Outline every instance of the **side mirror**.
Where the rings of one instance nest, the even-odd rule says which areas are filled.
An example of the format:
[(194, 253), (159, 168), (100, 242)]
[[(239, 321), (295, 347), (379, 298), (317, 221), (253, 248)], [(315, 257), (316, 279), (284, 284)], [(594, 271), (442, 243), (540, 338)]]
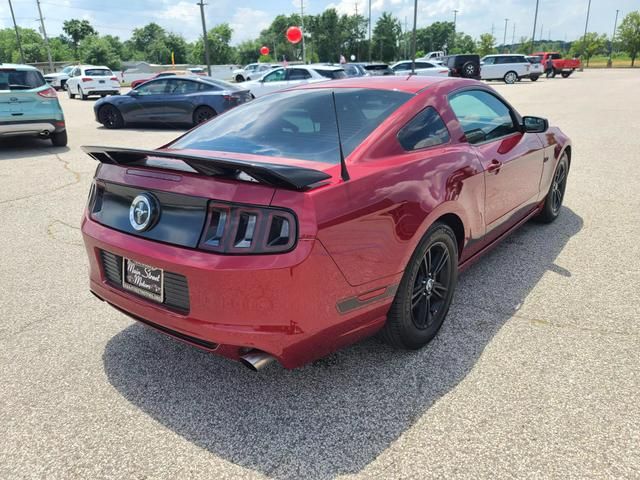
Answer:
[(524, 132), (531, 133), (543, 133), (547, 131), (549, 127), (549, 124), (547, 119), (541, 117), (529, 116), (524, 116), (522, 126)]

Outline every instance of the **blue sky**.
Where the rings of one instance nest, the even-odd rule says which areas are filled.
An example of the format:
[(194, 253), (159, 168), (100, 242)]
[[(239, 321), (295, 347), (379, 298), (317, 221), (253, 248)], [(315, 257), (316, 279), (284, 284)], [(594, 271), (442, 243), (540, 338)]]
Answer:
[[(132, 29), (153, 21), (172, 31), (183, 34), (189, 41), (195, 39), (201, 30), (199, 10), (195, 0), (40, 0), (49, 36), (62, 34), (62, 21), (71, 18), (85, 18), (91, 21), (100, 33), (117, 35), (123, 39), (128, 38)], [(458, 10), (457, 28), (477, 38), (481, 33), (490, 32), (494, 27), (494, 34), (500, 44), (504, 36), (505, 17), (509, 19), (507, 23), (507, 44), (511, 41), (515, 23), (515, 38), (532, 33), (535, 0), (435, 0), (431, 1), (419, 0), (418, 27), (426, 26), (435, 21), (452, 20), (454, 8)], [(230, 23), (234, 31), (233, 43), (256, 37), (260, 30), (266, 27), (276, 14), (299, 12), (301, 0), (209, 0), (206, 8), (208, 27), (223, 22)], [(540, 28), (543, 27), (543, 38), (574, 40), (583, 34), (588, 0), (540, 0), (540, 5), (536, 37), (540, 37)], [(611, 35), (616, 9), (621, 9), (621, 16), (640, 7), (639, 0), (592, 0), (589, 30)], [(355, 13), (356, 3), (359, 12), (366, 12), (369, 0), (304, 0), (305, 13), (316, 14), (331, 6), (342, 13)], [(410, 26), (413, 18), (413, 0), (371, 0), (373, 21), (384, 11), (391, 11), (403, 21), (406, 17)], [(38, 28), (36, 0), (12, 0), (18, 24), (25, 27)], [(7, 0), (0, 0), (0, 27), (11, 26), (11, 21)]]

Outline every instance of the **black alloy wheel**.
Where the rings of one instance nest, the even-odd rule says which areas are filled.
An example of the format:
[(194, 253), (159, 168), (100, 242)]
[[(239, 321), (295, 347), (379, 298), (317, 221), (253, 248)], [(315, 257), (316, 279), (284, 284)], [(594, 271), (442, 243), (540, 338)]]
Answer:
[(477, 70), (476, 65), (472, 62), (466, 62), (463, 66), (462, 68), (463, 74), (465, 77), (469, 78), (473, 77), (477, 75)]
[(111, 129), (115, 129), (123, 127), (124, 125), (123, 117), (116, 107), (107, 104), (107, 105), (102, 106), (98, 112), (98, 119), (106, 128)]
[(193, 117), (193, 121), (194, 125), (198, 125), (216, 116), (216, 112), (211, 108), (207, 106), (202, 106), (197, 108), (194, 112)]
[(443, 223), (436, 223), (427, 232), (416, 249), (407, 266), (387, 316), (387, 320), (379, 336), (387, 343), (398, 348), (411, 349), (418, 349), (424, 346), (435, 336), (442, 325), (449, 309), (457, 283), (458, 265), (458, 250), (456, 238), (451, 228)]
[(413, 286), (411, 301), (411, 314), (414, 325), (421, 330), (430, 327), (444, 309), (450, 284), (451, 271), (450, 264), (451, 259), (446, 245), (441, 242), (436, 242), (429, 247), (420, 264)]
[(552, 182), (545, 200), (545, 203), (540, 214), (535, 218), (544, 223), (549, 223), (553, 221), (559, 216), (563, 202), (568, 179), (569, 165), (567, 154), (564, 152), (556, 168)]

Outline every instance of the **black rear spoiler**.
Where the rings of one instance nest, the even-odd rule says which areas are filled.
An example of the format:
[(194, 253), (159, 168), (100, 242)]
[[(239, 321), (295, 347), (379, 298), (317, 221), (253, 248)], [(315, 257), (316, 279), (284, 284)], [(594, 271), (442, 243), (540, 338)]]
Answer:
[(134, 149), (127, 148), (96, 146), (81, 146), (82, 150), (96, 160), (103, 163), (119, 165), (137, 165), (154, 166), (145, 164), (146, 160), (151, 157), (182, 161), (198, 173), (208, 176), (221, 176), (229, 178), (237, 178), (238, 174), (242, 172), (261, 183), (281, 188), (301, 190), (307, 189), (312, 185), (331, 179), (331, 175), (318, 170), (296, 166), (248, 161), (215, 157), (193, 155), (170, 151)]

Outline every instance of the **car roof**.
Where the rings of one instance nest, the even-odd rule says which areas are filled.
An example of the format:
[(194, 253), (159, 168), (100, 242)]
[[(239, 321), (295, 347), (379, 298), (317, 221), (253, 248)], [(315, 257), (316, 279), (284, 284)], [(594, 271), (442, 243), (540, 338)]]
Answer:
[(296, 87), (296, 89), (331, 88), (358, 88), (384, 90), (392, 90), (415, 94), (431, 86), (449, 83), (453, 86), (461, 86), (464, 84), (482, 84), (476, 81), (469, 81), (464, 79), (444, 77), (408, 75), (404, 76), (384, 76), (362, 77), (354, 77), (347, 79), (334, 80), (330, 82), (326, 82), (312, 83)]
[(103, 69), (110, 70), (109, 68), (105, 66), (89, 65), (78, 65), (79, 68), (84, 69)]
[(496, 57), (515, 56), (527, 56), (524, 54), (515, 53), (512, 53), (508, 54), (492, 54), (486, 55), (482, 58), (491, 57)]
[(30, 65), (20, 64), (4, 63), (0, 63), (0, 68), (10, 68), (14, 69), (38, 71), (38, 69)]
[(341, 70), (344, 68), (341, 66), (332, 65), (316, 64), (312, 64), (308, 65), (294, 65), (287, 67), (290, 68), (301, 68), (299, 67), (317, 70), (327, 70), (332, 71)]

